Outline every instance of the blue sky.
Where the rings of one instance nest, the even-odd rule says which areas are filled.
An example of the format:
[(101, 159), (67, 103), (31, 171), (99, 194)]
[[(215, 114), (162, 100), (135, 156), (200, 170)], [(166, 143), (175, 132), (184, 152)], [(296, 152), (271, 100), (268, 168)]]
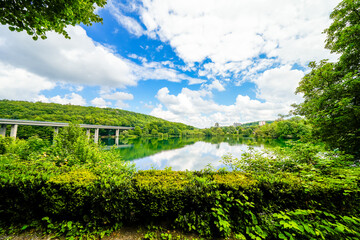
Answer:
[(254, 0), (250, 1), (240, 0), (219, 1), (215, 0), (164, 0), (122, 1), (108, 0), (106, 7), (95, 10), (103, 19), (103, 24), (69, 27), (70, 40), (51, 32), (46, 40), (33, 41), (26, 33), (11, 32), (6, 26), (0, 26), (0, 99), (52, 102), (64, 104), (118, 108), (148, 114), (172, 121), (181, 122), (202, 128), (213, 126), (216, 121), (224, 126), (239, 122), (276, 119), (279, 114), (286, 114), (291, 109), (290, 104), (302, 102), (302, 96), (294, 94), (297, 84), (308, 71), (307, 64), (311, 61), (317, 61), (324, 59), (336, 60), (337, 56), (331, 55), (324, 47), (325, 35), (321, 32), (330, 25), (329, 14), (340, 1), (330, 0)]

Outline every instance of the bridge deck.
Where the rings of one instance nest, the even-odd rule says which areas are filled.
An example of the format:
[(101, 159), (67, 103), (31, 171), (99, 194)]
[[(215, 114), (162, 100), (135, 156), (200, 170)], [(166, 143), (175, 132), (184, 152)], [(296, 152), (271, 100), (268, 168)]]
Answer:
[[(69, 125), (69, 123), (54, 122), (38, 121), (23, 120), (7, 119), (0, 119), (0, 125), (19, 125), (36, 126), (40, 126), (59, 127), (64, 127)], [(79, 124), (79, 126), (83, 128), (96, 129), (114, 129), (125, 130), (134, 129), (134, 127), (115, 126), (99, 125), (83, 124)]]

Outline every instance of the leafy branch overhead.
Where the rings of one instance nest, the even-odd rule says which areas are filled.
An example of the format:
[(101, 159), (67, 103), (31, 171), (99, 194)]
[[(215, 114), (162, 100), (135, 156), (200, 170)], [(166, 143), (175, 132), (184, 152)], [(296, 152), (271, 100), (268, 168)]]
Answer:
[(97, 15), (94, 12), (97, 7), (104, 7), (106, 4), (106, 0), (37, 0), (2, 0), (0, 3), (0, 22), (4, 25), (8, 25), (10, 30), (19, 32), (26, 31), (35, 41), (39, 38), (46, 39), (46, 33), (50, 31), (54, 31), (65, 36), (65, 38), (70, 38), (65, 29), (68, 25), (74, 26), (81, 23), (88, 25), (92, 25), (93, 22), (97, 23), (102, 22), (102, 18)]

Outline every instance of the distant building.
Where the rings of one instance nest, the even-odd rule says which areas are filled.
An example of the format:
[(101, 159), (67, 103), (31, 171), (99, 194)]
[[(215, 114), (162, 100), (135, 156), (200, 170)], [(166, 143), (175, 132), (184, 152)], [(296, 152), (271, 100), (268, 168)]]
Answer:
[(219, 123), (215, 123), (215, 127), (219, 127)]
[(234, 123), (233, 126), (236, 127), (243, 125), (240, 123)]
[(259, 121), (259, 126), (262, 126), (266, 124), (266, 122), (264, 121)]

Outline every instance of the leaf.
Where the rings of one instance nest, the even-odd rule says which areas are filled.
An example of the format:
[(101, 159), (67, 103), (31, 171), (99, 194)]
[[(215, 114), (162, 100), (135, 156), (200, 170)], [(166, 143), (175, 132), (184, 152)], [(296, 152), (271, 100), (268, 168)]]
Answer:
[(67, 222), (67, 225), (70, 231), (72, 228), (72, 221), (68, 221), (70, 222)]
[(28, 225), (24, 225), (21, 229), (22, 231), (28, 228)]
[(278, 239), (282, 239), (287, 240), (288, 239), (283, 233), (279, 233), (278, 237), (280, 238)]

